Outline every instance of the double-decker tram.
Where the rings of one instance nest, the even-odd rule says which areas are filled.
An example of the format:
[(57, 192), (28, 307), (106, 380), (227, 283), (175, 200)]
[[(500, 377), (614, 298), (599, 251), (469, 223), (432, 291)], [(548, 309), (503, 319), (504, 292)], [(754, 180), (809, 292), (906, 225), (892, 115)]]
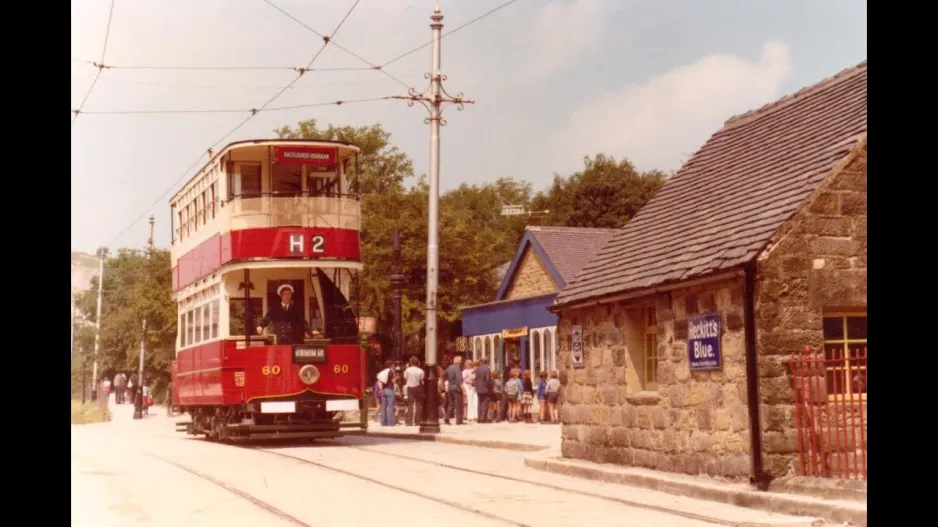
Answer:
[(366, 431), (367, 415), (364, 394), (365, 355), (359, 337), (357, 305), (359, 273), (361, 269), (359, 235), (361, 217), (356, 182), (358, 146), (342, 141), (275, 140), (238, 141), (211, 155), (208, 163), (171, 199), (173, 240), (171, 252), (174, 296), (179, 316), (176, 358), (172, 366), (172, 404), (191, 416), (191, 421), (179, 423), (179, 430), (217, 440), (336, 437)]

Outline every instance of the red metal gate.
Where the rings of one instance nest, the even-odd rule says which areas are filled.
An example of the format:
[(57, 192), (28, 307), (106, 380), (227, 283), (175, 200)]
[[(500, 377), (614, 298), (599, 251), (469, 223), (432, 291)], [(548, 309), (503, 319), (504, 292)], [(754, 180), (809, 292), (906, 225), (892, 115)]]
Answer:
[(867, 348), (846, 349), (829, 346), (822, 352), (814, 352), (808, 347), (800, 354), (793, 354), (791, 358), (794, 399), (794, 408), (798, 447), (800, 475), (842, 479), (867, 479), (867, 425), (866, 421), (867, 377)]

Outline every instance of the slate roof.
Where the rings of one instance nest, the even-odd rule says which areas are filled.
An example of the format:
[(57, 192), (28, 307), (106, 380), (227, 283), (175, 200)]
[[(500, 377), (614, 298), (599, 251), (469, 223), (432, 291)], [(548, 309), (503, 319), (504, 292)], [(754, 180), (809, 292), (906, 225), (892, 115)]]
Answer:
[(565, 283), (569, 284), (583, 268), (620, 230), (612, 229), (569, 227), (529, 226), (525, 230), (531, 234), (546, 254), (552, 266), (558, 273)]
[(858, 65), (761, 108), (729, 119), (598, 254), (558, 296), (554, 305), (570, 304), (583, 300), (677, 282), (737, 267), (756, 258), (772, 236), (816, 190), (827, 174), (867, 135), (867, 62)]

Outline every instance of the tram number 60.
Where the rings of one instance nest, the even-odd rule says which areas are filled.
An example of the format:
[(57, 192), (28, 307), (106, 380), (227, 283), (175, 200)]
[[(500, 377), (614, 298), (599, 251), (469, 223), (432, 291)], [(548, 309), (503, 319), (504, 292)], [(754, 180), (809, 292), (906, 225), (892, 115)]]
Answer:
[(340, 365), (336, 364), (333, 368), (334, 373), (337, 374), (341, 373), (346, 375), (349, 371), (349, 366), (347, 365)]
[(313, 253), (321, 253), (325, 252), (324, 245), (325, 237), (320, 235), (316, 235), (311, 238), (312, 244), (311, 249)]
[(279, 375), (282, 369), (278, 365), (268, 366), (263, 366), (261, 371), (263, 375), (267, 376), (268, 375)]

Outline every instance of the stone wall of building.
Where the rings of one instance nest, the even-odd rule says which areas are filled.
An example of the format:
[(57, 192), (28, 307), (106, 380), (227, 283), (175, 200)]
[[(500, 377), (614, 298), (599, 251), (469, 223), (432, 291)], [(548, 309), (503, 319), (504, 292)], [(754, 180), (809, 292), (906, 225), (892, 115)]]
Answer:
[[(564, 457), (619, 464), (692, 474), (704, 474), (734, 479), (748, 477), (750, 473), (750, 447), (745, 365), (742, 280), (732, 279), (727, 282), (661, 294), (637, 301), (566, 311), (560, 313), (558, 362), (564, 387), (561, 397), (562, 453)], [(723, 332), (721, 343), (723, 362), (722, 371), (690, 372), (687, 345), (688, 317), (714, 312), (722, 312)], [(632, 337), (636, 332), (630, 310), (644, 303), (655, 305), (657, 315), (658, 381), (657, 390), (644, 390), (639, 375), (642, 340)], [(580, 324), (583, 330), (584, 369), (572, 369), (571, 327)]]
[[(777, 234), (759, 260), (756, 291), (757, 347), (759, 358), (762, 433), (766, 471), (775, 478), (797, 473), (797, 457), (798, 441), (790, 364), (791, 356), (809, 346), (815, 350), (823, 349), (823, 315), (825, 309), (837, 310), (866, 307), (867, 256), (866, 147), (862, 145), (829, 176), (816, 193)], [(837, 445), (827, 444), (821, 446), (826, 455), (838, 449), (855, 450), (857, 439), (851, 438)], [(826, 400), (826, 393), (815, 394), (816, 399)], [(841, 422), (840, 416), (822, 416), (824, 422), (829, 417)], [(818, 379), (817, 385), (823, 390), (824, 380)]]
[(508, 300), (550, 293), (559, 290), (546, 266), (540, 259), (535, 251), (528, 247), (524, 252), (516, 268), (504, 300)]

